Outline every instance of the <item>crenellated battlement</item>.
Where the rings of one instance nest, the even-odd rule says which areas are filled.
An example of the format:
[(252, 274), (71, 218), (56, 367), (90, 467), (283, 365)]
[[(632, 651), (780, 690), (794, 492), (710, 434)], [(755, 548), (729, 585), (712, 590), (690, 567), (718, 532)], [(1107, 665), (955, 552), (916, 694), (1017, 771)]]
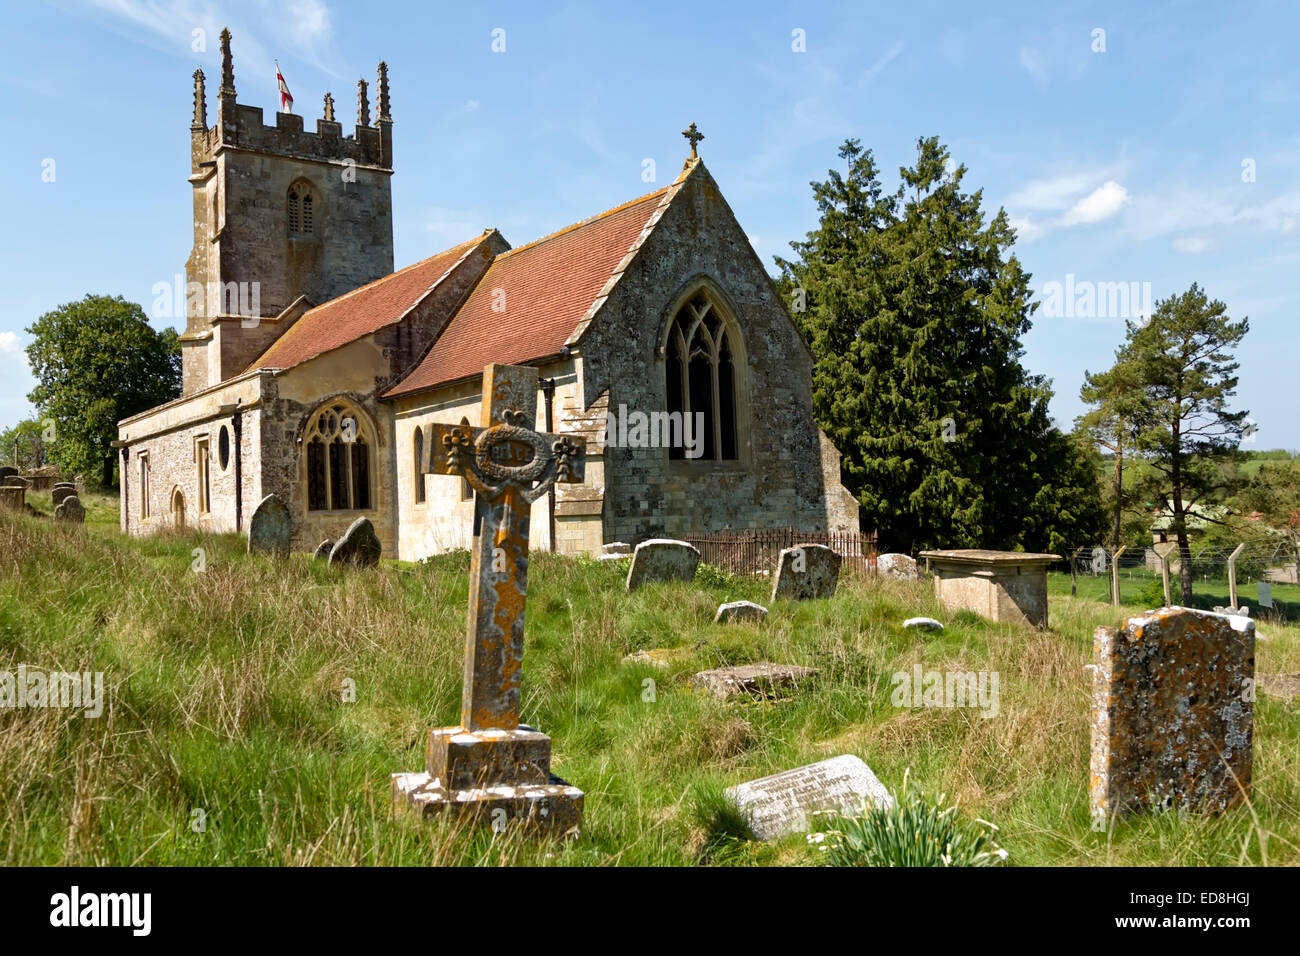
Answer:
[(222, 83), (217, 100), (216, 124), (208, 127), (204, 78), (201, 70), (195, 71), (194, 114), (192, 122), (192, 165), (196, 172), (202, 164), (211, 162), (222, 148), (236, 148), (302, 160), (332, 162), (350, 161), (356, 164), (392, 170), (392, 120), (389, 110), (387, 64), (382, 62), (378, 66), (379, 112), (375, 125), (371, 125), (364, 78), (359, 83), (358, 121), (351, 135), (344, 136), (342, 125), (334, 120), (332, 95), (325, 94), (325, 118), (315, 120), (315, 131), (305, 130), (303, 116), (276, 112), (274, 125), (265, 124), (263, 108), (237, 103), (229, 31), (224, 29), (221, 35)]

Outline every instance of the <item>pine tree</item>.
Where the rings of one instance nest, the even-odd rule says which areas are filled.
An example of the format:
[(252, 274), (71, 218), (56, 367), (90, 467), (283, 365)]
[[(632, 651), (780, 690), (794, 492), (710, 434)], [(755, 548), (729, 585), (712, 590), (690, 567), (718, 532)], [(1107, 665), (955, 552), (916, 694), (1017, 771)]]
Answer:
[(1081, 534), (1097, 516), (1095, 480), (1077, 486), (1087, 456), (1052, 425), (1046, 410), (1051, 393), (1046, 380), (1023, 369), (1020, 338), (1030, 326), (1029, 276), (1008, 252), (1015, 236), (1003, 211), (986, 224), (981, 210), (982, 194), (962, 191), (965, 167), (955, 166), (936, 138), (919, 140), (916, 167), (902, 169), (899, 189), (886, 194), (871, 153), (851, 139), (839, 151), (848, 164), (847, 177), (831, 170), (826, 182), (812, 184), (820, 215), (819, 229), (791, 245), (799, 259), (776, 261), (814, 358), (814, 409), (820, 424), (843, 454), (844, 482), (863, 505), (863, 522), (890, 546), (910, 550), (930, 546), (1043, 547)]
[(1117, 366), (1126, 367), (1133, 383), (1134, 447), (1147, 465), (1142, 490), (1155, 501), (1167, 501), (1172, 514), (1171, 529), (1177, 541), (1180, 558), (1180, 580), (1184, 605), (1192, 601), (1192, 564), (1186, 518), (1223, 499), (1241, 486), (1235, 469), (1224, 466), (1243, 457), (1239, 449), (1247, 411), (1231, 412), (1228, 402), (1235, 394), (1239, 364), (1232, 354), (1250, 328), (1247, 318), (1232, 322), (1222, 301), (1210, 301), (1195, 282), (1185, 293), (1158, 302), (1148, 323), (1127, 323), (1127, 339), (1117, 356)]

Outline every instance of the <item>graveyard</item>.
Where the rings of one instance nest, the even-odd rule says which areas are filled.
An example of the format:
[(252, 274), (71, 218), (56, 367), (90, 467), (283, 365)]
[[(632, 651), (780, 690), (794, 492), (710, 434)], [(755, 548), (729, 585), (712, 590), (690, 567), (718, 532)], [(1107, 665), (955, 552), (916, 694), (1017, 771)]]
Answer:
[[(1300, 865), (1300, 712), (1265, 681), (1254, 705), (1253, 778), (1248, 802), (1223, 811), (1133, 814), (1095, 831), (1089, 809), (1089, 744), (1094, 628), (1146, 610), (1051, 591), (1047, 630), (940, 607), (930, 581), (844, 574), (833, 598), (772, 601), (769, 577), (730, 575), (703, 563), (691, 579), (625, 587), (629, 560), (531, 554), (519, 717), (551, 738), (551, 771), (586, 795), (581, 831), (575, 838), (480, 826), (452, 816), (423, 819), (392, 804), (390, 776), (422, 766), (428, 729), (455, 725), (460, 714), (470, 554), (457, 551), (416, 564), (387, 560), (364, 570), (293, 554), (286, 559), (248, 551), (246, 536), (176, 530), (134, 540), (116, 531), (112, 497), (91, 498), (85, 525), (66, 525), (24, 515), (0, 517), (0, 623), (7, 661), (106, 673), (108, 706), (97, 721), (60, 709), (0, 712), (0, 772), (5, 780), (3, 863), (97, 865), (816, 865), (825, 861), (804, 834), (752, 839), (726, 788), (847, 754), (862, 759), (886, 789), (902, 794), (905, 781), (958, 803), (963, 818), (990, 822), (1007, 865)], [(1001, 682), (996, 720), (970, 708), (894, 706), (891, 673), (922, 671), (997, 671)], [(762, 661), (810, 670), (766, 695), (716, 695), (691, 686), (696, 673)], [(1257, 675), (1300, 673), (1300, 628), (1261, 620), (1255, 662)], [(740, 600), (768, 607), (767, 618), (714, 623), (719, 604)], [(901, 627), (918, 615), (941, 621), (943, 630)]]

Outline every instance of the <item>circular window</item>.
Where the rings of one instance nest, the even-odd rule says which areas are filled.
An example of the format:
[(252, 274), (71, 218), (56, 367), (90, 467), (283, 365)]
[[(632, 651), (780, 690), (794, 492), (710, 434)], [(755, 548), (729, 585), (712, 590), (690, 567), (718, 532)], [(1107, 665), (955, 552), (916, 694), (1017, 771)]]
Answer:
[(230, 440), (229, 431), (226, 426), (222, 426), (219, 434), (218, 447), (219, 460), (220, 466), (223, 471), (227, 469), (229, 461), (230, 451)]

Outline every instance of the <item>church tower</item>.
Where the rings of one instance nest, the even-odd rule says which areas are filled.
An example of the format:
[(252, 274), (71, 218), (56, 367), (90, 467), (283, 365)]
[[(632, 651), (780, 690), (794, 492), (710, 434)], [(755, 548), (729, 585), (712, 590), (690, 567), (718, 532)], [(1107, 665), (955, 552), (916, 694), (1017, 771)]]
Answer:
[(317, 120), (315, 132), (304, 132), (302, 116), (277, 111), (274, 126), (263, 126), (263, 109), (237, 103), (229, 31), (221, 31), (222, 71), (215, 126), (208, 127), (203, 72), (196, 70), (191, 140), (194, 238), (186, 269), (186, 328), (182, 338), (184, 396), (239, 374), (307, 309), (394, 272), (391, 194), (392, 128), (386, 63), (378, 65), (376, 116), (372, 126), (366, 81), (359, 81), (355, 134), (345, 137), (335, 117), (332, 95), (324, 94), (324, 118)]

